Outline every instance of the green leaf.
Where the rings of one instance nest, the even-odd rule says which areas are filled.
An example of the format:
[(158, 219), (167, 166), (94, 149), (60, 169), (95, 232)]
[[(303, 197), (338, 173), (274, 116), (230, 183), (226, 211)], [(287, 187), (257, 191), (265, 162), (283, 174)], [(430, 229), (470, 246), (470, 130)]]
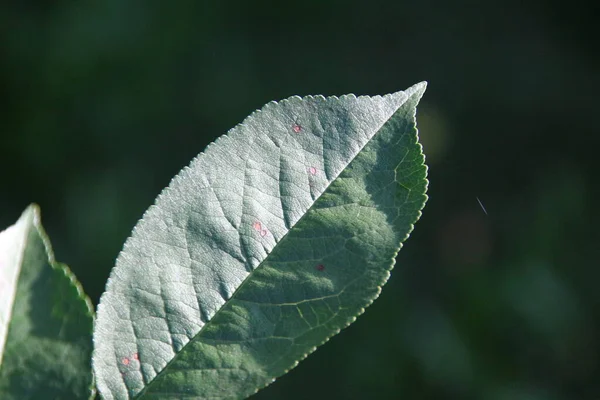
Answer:
[(25, 211), (15, 225), (0, 233), (0, 396), (1, 400), (66, 399), (84, 399), (94, 397), (90, 358), (92, 349), (93, 308), (76, 279), (66, 265), (57, 263), (54, 259), (49, 240), (41, 225), (39, 206), (31, 205)]
[(98, 308), (93, 363), (100, 393), (106, 399), (230, 399), (247, 397), (288, 371), (313, 350), (355, 320), (377, 296), (386, 281), (402, 242), (407, 238), (426, 201), (426, 169), (415, 125), (416, 106), (426, 87), (424, 82), (405, 91), (381, 97), (295, 97), (267, 105), (211, 145), (173, 180), (135, 228), (118, 259)]

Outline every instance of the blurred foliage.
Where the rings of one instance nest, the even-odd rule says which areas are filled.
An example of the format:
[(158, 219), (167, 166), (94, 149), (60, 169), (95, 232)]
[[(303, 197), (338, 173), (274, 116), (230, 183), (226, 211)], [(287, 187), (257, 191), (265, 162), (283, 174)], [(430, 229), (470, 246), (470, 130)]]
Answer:
[[(428, 0), (418, 2), (308, 1), (294, 3), (106, 0), (102, 2), (9, 0), (0, 4), (0, 226), (9, 226), (29, 202), (39, 202), (58, 257), (70, 265), (96, 304), (116, 256), (133, 226), (168, 181), (205, 146), (269, 100), (309, 94), (384, 94), (426, 79), (431, 83), (419, 110), (419, 125), (430, 168), (430, 199), (420, 223), (400, 255), (389, 285), (378, 300), (359, 321), (255, 398), (430, 399), (597, 399), (600, 395), (600, 299), (597, 242), (598, 209), (592, 206), (592, 193), (599, 193), (597, 152), (600, 142), (595, 115), (599, 82), (597, 51), (592, 29), (598, 9), (597, 3), (536, 1), (447, 2)], [(481, 199), (489, 214), (484, 214), (475, 197)]]

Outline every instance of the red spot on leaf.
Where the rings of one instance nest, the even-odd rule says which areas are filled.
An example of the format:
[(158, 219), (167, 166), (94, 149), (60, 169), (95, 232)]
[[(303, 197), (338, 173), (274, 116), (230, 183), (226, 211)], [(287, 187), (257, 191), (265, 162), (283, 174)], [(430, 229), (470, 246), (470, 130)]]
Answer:
[(294, 124), (292, 130), (296, 133), (300, 133), (302, 129), (302, 127), (300, 125), (296, 124)]
[(253, 227), (258, 233), (259, 231), (260, 236), (263, 237), (267, 235), (268, 231), (265, 227), (264, 229), (262, 225), (260, 222), (257, 221), (253, 223)]
[(315, 174), (316, 176), (317, 170), (316, 168), (311, 166), (309, 169), (309, 173), (314, 176)]
[(319, 271), (323, 271), (325, 270), (325, 266), (322, 264), (320, 264), (316, 266), (316, 269)]
[(125, 356), (122, 360), (122, 364), (127, 366), (128, 365), (130, 364), (130, 360), (126, 357)]
[(139, 360), (139, 355), (138, 353), (134, 353), (132, 357), (133, 359), (138, 360)]

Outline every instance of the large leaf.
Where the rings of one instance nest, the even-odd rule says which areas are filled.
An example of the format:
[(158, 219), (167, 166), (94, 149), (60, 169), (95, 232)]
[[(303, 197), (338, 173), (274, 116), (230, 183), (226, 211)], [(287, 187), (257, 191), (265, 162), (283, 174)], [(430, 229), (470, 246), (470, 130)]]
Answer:
[(415, 110), (426, 84), (417, 84), (406, 91), (380, 97), (295, 97), (267, 105), (211, 145), (173, 180), (135, 228), (118, 259), (98, 308), (93, 362), (100, 392), (105, 399), (198, 399), (243, 398), (274, 381), (338, 331), (351, 323), (377, 296), (387, 279), (402, 241), (406, 240), (426, 201), (426, 169), (415, 125)]
[(93, 308), (78, 282), (67, 266), (56, 262), (47, 237), (41, 225), (39, 207), (32, 205), (26, 209), (17, 223), (0, 233), (0, 400), (65, 399), (85, 399), (91, 397), (92, 376), (90, 359), (92, 351)]

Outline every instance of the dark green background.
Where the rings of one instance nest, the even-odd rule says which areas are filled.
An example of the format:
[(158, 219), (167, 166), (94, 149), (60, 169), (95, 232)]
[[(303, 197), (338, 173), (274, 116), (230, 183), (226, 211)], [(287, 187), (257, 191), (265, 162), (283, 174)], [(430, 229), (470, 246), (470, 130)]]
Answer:
[[(255, 398), (260, 399), (598, 399), (600, 395), (600, 315), (598, 209), (596, 205), (599, 139), (597, 126), (599, 77), (593, 29), (598, 6), (581, 2), (503, 1), (307, 1), (294, 3), (106, 0), (97, 1), (11, 1), (0, 2), (0, 227), (13, 223), (32, 200), (39, 203), (59, 260), (69, 263), (96, 304), (120, 248), (136, 221), (173, 176), (212, 141), (268, 101), (296, 94), (382, 94), (400, 90), (424, 79), (430, 82), (417, 117), (430, 169), (430, 201), (380, 298), (357, 322)], [(484, 214), (475, 197), (480, 198), (490, 215)]]

